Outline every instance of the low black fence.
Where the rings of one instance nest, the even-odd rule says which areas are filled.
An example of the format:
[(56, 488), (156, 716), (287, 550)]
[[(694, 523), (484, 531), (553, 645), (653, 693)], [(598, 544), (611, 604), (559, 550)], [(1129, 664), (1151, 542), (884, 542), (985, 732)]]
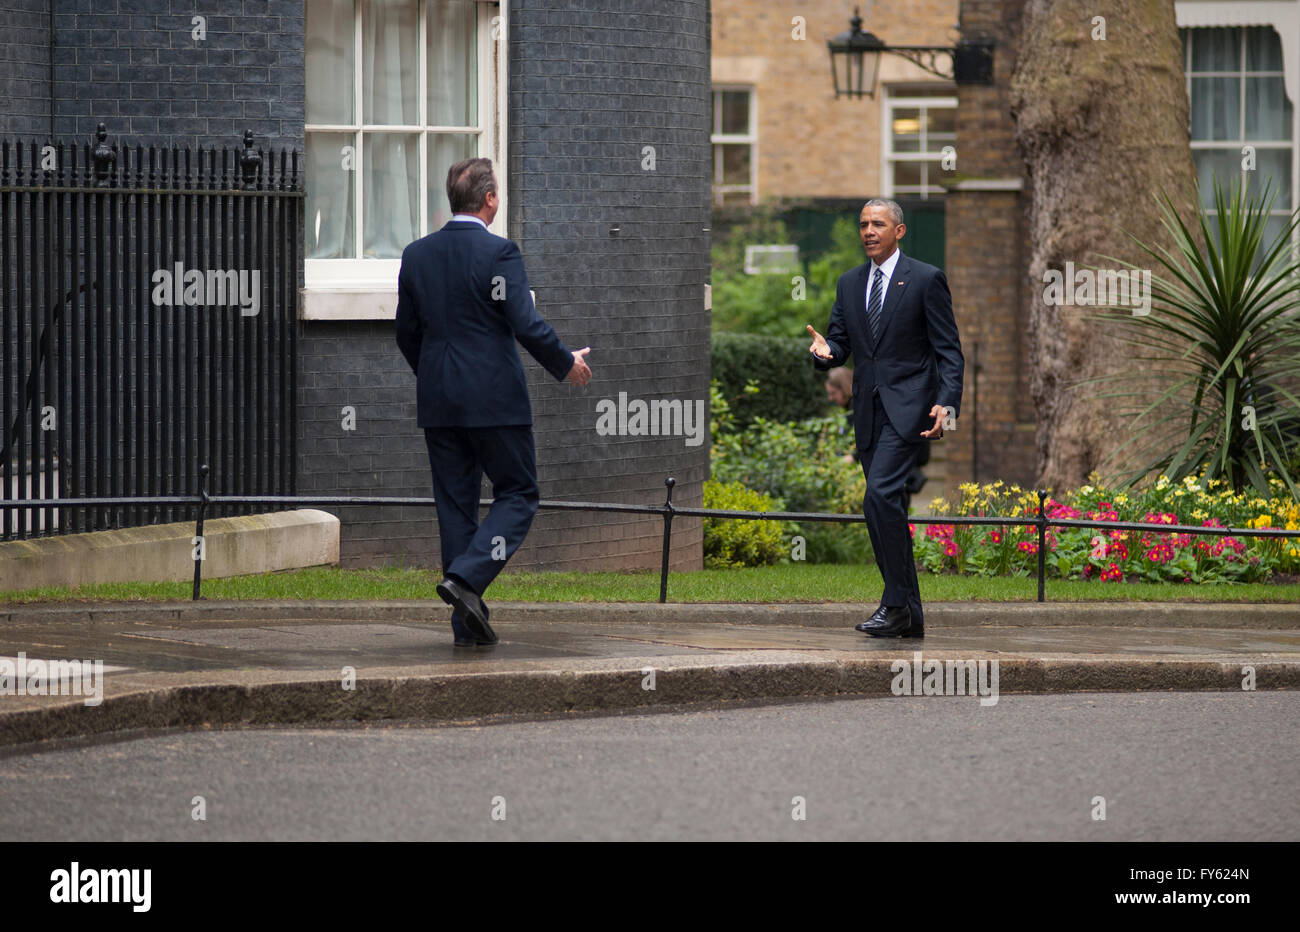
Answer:
[[(0, 499), (45, 499), (41, 508), (0, 512), (0, 541), (183, 520), (200, 463), (211, 463), (231, 495), (292, 494), (295, 490), (295, 408), (296, 314), (303, 191), (298, 152), (255, 149), (250, 131), (240, 147), (197, 149), (118, 146), (100, 123), (95, 143), (0, 141)], [(64, 500), (97, 502), (71, 509)]]
[[(434, 497), (264, 495), (258, 496), (208, 495), (207, 488), (208, 466), (201, 466), (198, 495), (106, 499), (100, 498), (0, 501), (0, 510), (30, 509), (53, 506), (72, 509), (111, 506), (166, 506), (194, 508), (196, 525), (195, 540), (202, 540), (204, 521), (209, 507), (228, 506), (332, 507), (358, 505), (381, 507), (435, 507)], [(911, 524), (1010, 526), (1035, 526), (1037, 534), (1037, 602), (1045, 602), (1047, 531), (1049, 527), (1080, 528), (1239, 537), (1298, 537), (1300, 530), (1233, 528), (1049, 518), (1046, 514), (1047, 491), (1038, 490), (1038, 514), (1015, 516), (908, 516)], [(672, 527), (675, 516), (742, 520), (805, 521), (840, 523), (865, 523), (864, 515), (790, 512), (751, 512), (675, 506), (671, 501), (676, 479), (665, 478), (666, 496), (663, 505), (637, 505), (612, 503), (541, 501), (538, 508), (547, 510), (604, 512), (660, 515), (664, 521), (659, 603), (666, 603)], [(201, 599), (202, 558), (195, 557), (192, 599)], [(483, 499), (479, 506), (491, 505), (491, 500)]]

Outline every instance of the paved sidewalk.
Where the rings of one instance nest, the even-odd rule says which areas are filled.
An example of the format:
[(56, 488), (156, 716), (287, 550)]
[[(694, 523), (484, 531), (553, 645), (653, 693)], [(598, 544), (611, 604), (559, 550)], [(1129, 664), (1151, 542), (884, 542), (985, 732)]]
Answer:
[(971, 661), (998, 661), (998, 693), (1165, 690), (1239, 690), (1251, 667), (1257, 689), (1300, 689), (1300, 606), (1223, 604), (936, 603), (927, 606), (927, 636), (923, 641), (867, 638), (852, 629), (875, 605), (589, 604), (493, 603), (492, 621), (503, 642), (493, 648), (453, 648), (446, 605), (410, 602), (204, 602), (124, 605), (0, 607), (0, 654), (17, 670), (20, 651), (29, 667), (36, 660), (102, 661), (102, 702), (88, 706), (81, 695), (0, 695), (0, 746), (142, 728), (354, 721), (456, 721), (785, 698), (890, 695), (902, 660)]

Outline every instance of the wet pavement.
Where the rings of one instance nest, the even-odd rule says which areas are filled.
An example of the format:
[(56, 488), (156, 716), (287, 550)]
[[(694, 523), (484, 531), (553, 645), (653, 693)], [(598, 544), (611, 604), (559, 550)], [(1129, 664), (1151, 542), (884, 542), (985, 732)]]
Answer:
[[(1259, 678), (1258, 688), (1300, 688), (1300, 613), (1289, 606), (1199, 605), (1180, 616), (1164, 606), (1125, 605), (1106, 609), (1111, 625), (1096, 624), (1096, 605), (928, 606), (925, 640), (871, 639), (851, 629), (875, 606), (496, 604), (492, 620), (502, 642), (493, 648), (454, 648), (446, 606), (415, 603), (231, 603), (182, 605), (5, 608), (0, 620), (0, 661), (70, 660), (103, 663), (102, 702), (90, 707), (77, 695), (0, 695), (0, 744), (131, 728), (270, 720), (283, 722), (543, 713), (677, 702), (874, 693), (889, 689), (890, 665), (921, 650), (927, 659), (1001, 662), (1003, 691), (1060, 692), (1074, 690), (1241, 689), (1246, 666)], [(659, 671), (659, 685), (629, 690), (650, 670)]]

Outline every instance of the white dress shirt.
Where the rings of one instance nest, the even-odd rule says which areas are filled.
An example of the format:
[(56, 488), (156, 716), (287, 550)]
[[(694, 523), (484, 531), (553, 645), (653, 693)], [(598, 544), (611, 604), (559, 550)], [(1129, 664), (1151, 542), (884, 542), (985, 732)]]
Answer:
[(901, 255), (901, 251), (896, 247), (892, 254), (878, 266), (872, 261), (867, 280), (865, 306), (869, 308), (872, 283), (878, 267), (883, 273), (881, 298), (882, 306), (882, 328), (884, 323), (883, 310), (884, 304), (891, 281), (891, 277)]

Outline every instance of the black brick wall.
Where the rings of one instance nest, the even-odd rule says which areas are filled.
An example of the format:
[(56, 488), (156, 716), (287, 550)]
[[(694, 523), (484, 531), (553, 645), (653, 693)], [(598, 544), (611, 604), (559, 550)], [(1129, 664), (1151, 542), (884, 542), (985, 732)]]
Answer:
[[(594, 431), (600, 398), (683, 399), (708, 401), (710, 321), (702, 300), (709, 267), (710, 93), (708, 6), (707, 0), (643, 0), (615, 5), (587, 1), (513, 0), (510, 54), (510, 235), (521, 244), (539, 306), (572, 348), (591, 345), (592, 382), (584, 391), (535, 378), (533, 392), (542, 469), (559, 477), (557, 490), (564, 498), (662, 503), (666, 474), (677, 477), (676, 503), (698, 505), (708, 466), (707, 444), (688, 448), (681, 437), (598, 437)], [(539, 516), (538, 525), (577, 535), (573, 543), (559, 539), (547, 556), (558, 566), (587, 561), (596, 539), (613, 565), (652, 565), (658, 562), (663, 522), (619, 519), (580, 514)], [(678, 520), (673, 542), (690, 545), (689, 559), (700, 565), (702, 534), (699, 520)], [(643, 170), (643, 147), (654, 147), (655, 170)]]
[[(251, 128), (259, 144), (303, 146), (305, 110), (304, 0), (55, 0), (56, 133), (89, 140), (99, 122), (105, 123), (110, 133), (140, 144), (231, 146)], [(192, 20), (197, 14), (205, 17), (206, 39), (194, 40)]]
[[(708, 443), (688, 448), (681, 437), (599, 437), (594, 429), (601, 398), (703, 400), (708, 411), (709, 317), (702, 304), (709, 259), (709, 41), (707, 0), (626, 0), (615, 13), (596, 0), (510, 0), (508, 228), (522, 249), (539, 308), (572, 349), (591, 344), (595, 380), (584, 390), (556, 383), (522, 352), (532, 392), (542, 496), (551, 499), (662, 503), (666, 474), (677, 477), (676, 503), (698, 506), (708, 467)], [(126, 144), (231, 146), (250, 128), (259, 145), (304, 147), (304, 0), (55, 0), (55, 133), (72, 141), (89, 141), (99, 121)], [(298, 489), (300, 493), (429, 495), (432, 487), (422, 437), (415, 424), (414, 379), (394, 344), (392, 322), (309, 322), (300, 324)], [(662, 520), (543, 511), (511, 568), (647, 567), (659, 563)], [(341, 509), (344, 564), (437, 564), (436, 528), (432, 510)], [(38, 78), (41, 41), (48, 54), (48, 8), (34, 3), (20, 16), (36, 25), (4, 39), (0, 78), (12, 77), (21, 65)], [(675, 523), (673, 566), (694, 569), (701, 564), (701, 522), (683, 518)], [(46, 102), (29, 125), (16, 104), (3, 104), (8, 133), (49, 134), (48, 70), (45, 58)], [(207, 41), (191, 39), (191, 16), (207, 16)], [(356, 430), (342, 430), (343, 406), (356, 409)], [(642, 170), (643, 146), (655, 147), (655, 170)]]
[(0, 88), (0, 137), (47, 137), (51, 130), (50, 5), (53, 0), (0, 0)]

